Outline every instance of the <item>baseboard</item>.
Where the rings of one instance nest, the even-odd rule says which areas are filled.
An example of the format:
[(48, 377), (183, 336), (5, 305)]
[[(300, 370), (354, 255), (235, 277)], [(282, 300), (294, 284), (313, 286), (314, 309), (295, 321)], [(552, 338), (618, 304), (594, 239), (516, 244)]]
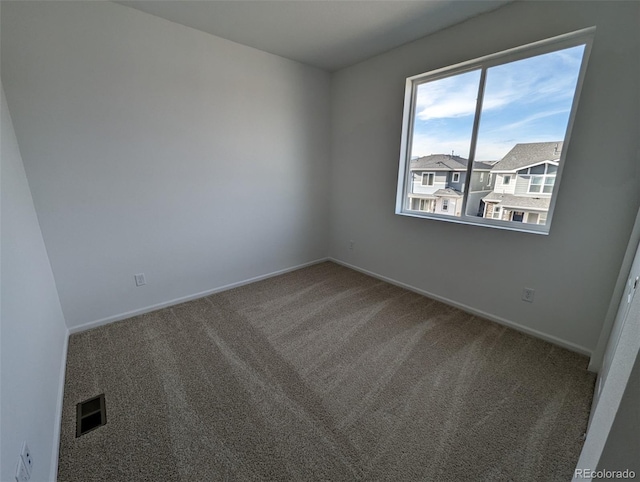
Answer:
[(298, 265), (273, 272), (230, 284), (197, 293), (170, 300), (149, 306), (104, 318), (69, 328), (69, 334), (74, 334), (111, 323), (182, 303), (214, 294), (266, 279), (330, 260), (326, 257)]
[(471, 314), (479, 316), (524, 333), (544, 340), (567, 349), (591, 357), (592, 351), (584, 347), (562, 339), (519, 324), (517, 323), (458, 302), (429, 292), (402, 282), (356, 266), (329, 256), (329, 260), (346, 267), (389, 283), (428, 297), (454, 307)]
[(64, 391), (66, 371), (66, 364), (70, 332), (65, 328), (65, 338), (63, 346), (59, 378), (59, 388), (58, 392), (55, 423), (51, 461), (51, 470), (49, 480), (56, 481), (58, 468), (60, 439), (62, 418), (63, 404)]

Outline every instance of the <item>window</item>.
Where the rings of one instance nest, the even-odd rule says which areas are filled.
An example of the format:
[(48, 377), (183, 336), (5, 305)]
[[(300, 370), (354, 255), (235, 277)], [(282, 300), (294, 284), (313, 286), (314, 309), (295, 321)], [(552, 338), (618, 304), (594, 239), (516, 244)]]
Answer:
[(423, 173), (422, 176), (422, 180), (421, 184), (424, 186), (433, 186), (435, 174), (433, 173)]
[(553, 188), (555, 181), (557, 169), (557, 165), (546, 164), (523, 170), (527, 174), (537, 174), (530, 176), (528, 190), (529, 193), (539, 193), (550, 194), (553, 192)]
[(447, 199), (443, 199), (442, 202), (442, 211), (447, 211), (449, 206), (449, 200)]
[(424, 211), (430, 211), (430, 200), (426, 199), (420, 199), (419, 202), (419, 210)]
[[(546, 234), (549, 230), (564, 163), (564, 157), (595, 30), (593, 27), (408, 78), (406, 83), (399, 178), (395, 213), (434, 219)], [(446, 186), (461, 196), (454, 209), (442, 207), (441, 212), (419, 212), (411, 209), (415, 192), (421, 185), (412, 183), (413, 172), (445, 165), (452, 170), (451, 183), (460, 183), (461, 171), (472, 181), (458, 186)], [(422, 173), (421, 186), (433, 186), (436, 173)], [(527, 222), (529, 209), (540, 214)], [(487, 185), (480, 187), (484, 180), (484, 172), (488, 172)]]

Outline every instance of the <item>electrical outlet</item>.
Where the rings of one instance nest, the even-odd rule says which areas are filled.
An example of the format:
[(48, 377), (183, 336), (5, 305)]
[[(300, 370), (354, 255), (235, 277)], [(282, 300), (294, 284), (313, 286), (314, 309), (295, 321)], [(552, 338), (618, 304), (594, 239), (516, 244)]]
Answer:
[(141, 274), (136, 274), (134, 275), (135, 281), (136, 286), (141, 286), (146, 285), (146, 281), (144, 273), (139, 273)]
[(28, 445), (26, 441), (24, 441), (22, 446), (21, 457), (26, 468), (29, 476), (30, 477), (32, 473), (33, 464), (32, 455)]
[(29, 474), (21, 456), (19, 456), (18, 459), (16, 469), (15, 478), (17, 482), (28, 482), (30, 478)]
[(523, 288), (522, 295), (522, 300), (531, 303), (533, 303), (534, 299), (535, 290), (530, 288)]
[(355, 241), (351, 240), (349, 242), (349, 250), (354, 250)]

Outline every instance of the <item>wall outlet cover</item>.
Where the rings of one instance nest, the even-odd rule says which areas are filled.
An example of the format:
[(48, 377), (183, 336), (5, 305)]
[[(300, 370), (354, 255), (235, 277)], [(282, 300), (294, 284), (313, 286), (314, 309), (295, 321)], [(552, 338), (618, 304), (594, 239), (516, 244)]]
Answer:
[(21, 456), (19, 456), (18, 459), (16, 469), (16, 473), (15, 478), (17, 482), (25, 482), (29, 481), (30, 477), (28, 473), (25, 465)]
[(534, 300), (535, 290), (531, 288), (523, 288), (522, 295), (522, 300), (526, 302), (533, 303)]
[(29, 447), (26, 441), (24, 441), (22, 446), (21, 457), (26, 468), (27, 472), (30, 478), (32, 473), (33, 465), (32, 455)]
[(134, 277), (136, 285), (137, 286), (141, 286), (146, 285), (146, 281), (144, 273), (139, 273), (141, 274), (135, 274)]

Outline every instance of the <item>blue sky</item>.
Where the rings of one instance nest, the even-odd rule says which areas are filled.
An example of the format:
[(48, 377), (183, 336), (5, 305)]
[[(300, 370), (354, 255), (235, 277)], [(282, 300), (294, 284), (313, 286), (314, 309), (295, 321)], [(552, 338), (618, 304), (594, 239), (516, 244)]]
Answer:
[[(488, 69), (475, 160), (500, 160), (516, 143), (563, 141), (581, 63), (584, 45), (504, 64)], [(462, 74), (418, 85), (412, 152), (411, 157), (453, 152), (468, 159), (470, 141), (480, 74), (480, 69)]]

